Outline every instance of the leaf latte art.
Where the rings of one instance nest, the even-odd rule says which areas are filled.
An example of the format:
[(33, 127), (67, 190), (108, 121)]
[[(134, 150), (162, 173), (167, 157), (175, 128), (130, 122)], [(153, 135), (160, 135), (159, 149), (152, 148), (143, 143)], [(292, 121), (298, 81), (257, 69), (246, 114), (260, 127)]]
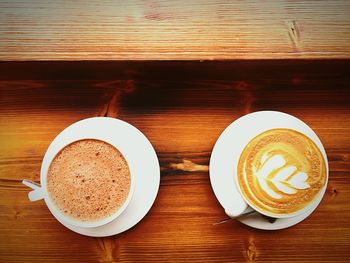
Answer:
[(296, 131), (289, 129), (272, 129), (258, 135), (249, 142), (241, 154), (238, 166), (237, 175), (238, 182), (241, 192), (250, 205), (255, 209), (268, 215), (277, 217), (290, 216), (305, 208), (314, 201), (325, 185), (326, 181), (326, 168), (324, 159), (321, 152), (313, 141), (306, 136)]
[[(283, 197), (268, 186), (266, 181), (270, 181), (278, 190), (286, 194), (296, 194), (298, 189), (306, 189), (311, 187), (306, 181), (308, 177), (306, 173), (302, 172), (297, 172), (296, 173), (297, 169), (294, 165), (286, 166), (286, 161), (282, 155), (276, 155), (269, 158), (267, 156), (270, 154), (264, 154), (262, 159), (260, 162), (261, 169), (258, 172), (256, 167), (253, 167), (254, 171), (254, 175), (257, 176), (260, 187), (268, 194), (273, 198), (280, 199)], [(278, 169), (280, 170), (275, 173), (273, 172)]]

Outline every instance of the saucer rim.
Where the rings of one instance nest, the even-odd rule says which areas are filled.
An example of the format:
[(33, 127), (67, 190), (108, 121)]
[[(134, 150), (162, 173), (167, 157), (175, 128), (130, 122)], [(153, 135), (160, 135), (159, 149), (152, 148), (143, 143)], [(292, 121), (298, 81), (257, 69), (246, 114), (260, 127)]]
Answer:
[[(90, 128), (96, 129), (96, 127), (104, 127), (100, 131), (111, 129), (112, 131), (121, 133), (122, 130), (124, 136), (118, 138), (118, 140), (125, 140), (126, 138), (133, 144), (136, 138), (142, 140), (145, 147), (137, 147), (138, 145), (130, 147), (128, 155), (133, 155), (144, 159), (146, 154), (152, 163), (143, 167), (143, 174), (152, 174), (152, 177), (148, 176), (146, 181), (145, 176), (135, 175), (135, 183), (134, 192), (128, 205), (122, 213), (116, 218), (110, 222), (104, 225), (96, 227), (81, 227), (70, 224), (59, 218), (55, 217), (60, 223), (72, 231), (82, 235), (93, 237), (104, 237), (116, 235), (126, 231), (138, 224), (147, 214), (152, 207), (156, 199), (159, 190), (160, 182), (160, 170), (158, 157), (151, 143), (148, 139), (139, 129), (127, 122), (116, 118), (106, 117), (94, 117), (90, 118), (84, 119), (72, 124), (62, 131), (67, 132), (73, 126), (81, 126), (85, 128), (92, 127)], [(143, 180), (143, 187), (137, 187), (138, 182), (140, 185)], [(132, 214), (132, 220), (127, 219), (128, 215)], [(59, 140), (61, 133), (55, 137)], [(146, 206), (140, 205), (142, 201)], [(128, 164), (130, 163), (128, 159)]]
[[(237, 123), (247, 119), (249, 122), (253, 122), (257, 118), (266, 118), (271, 121), (271, 117), (278, 117), (291, 119), (301, 125), (311, 133), (312, 133), (314, 138), (311, 138), (319, 148), (325, 160), (326, 165), (327, 179), (324, 187), (321, 191), (315, 203), (308, 209), (304, 211), (304, 213), (291, 217), (285, 218), (279, 218), (272, 224), (261, 217), (249, 216), (238, 218), (236, 219), (244, 224), (257, 229), (268, 230), (275, 230), (287, 228), (299, 223), (305, 219), (311, 214), (312, 214), (321, 202), (325, 193), (329, 177), (329, 171), (327, 154), (321, 141), (315, 132), (304, 122), (295, 116), (279, 111), (255, 111), (257, 112), (250, 113), (240, 117), (228, 125), (220, 135), (216, 142), (211, 155), (210, 162), (209, 172), (211, 185), (215, 195), (222, 207), (226, 210), (225, 206), (227, 206), (229, 197), (227, 197), (227, 194), (233, 190), (236, 198), (240, 192), (234, 178), (234, 186), (231, 190), (226, 192), (226, 197), (219, 191), (222, 191), (220, 185), (220, 179), (218, 179), (220, 175), (215, 168), (222, 165), (222, 163), (217, 163), (218, 160), (217, 155), (225, 155), (230, 149), (221, 146), (225, 143), (222, 138), (228, 135), (234, 136), (238, 128)], [(242, 196), (239, 202), (243, 202), (246, 203)], [(284, 128), (276, 126), (269, 129), (278, 128)], [(295, 130), (300, 132), (300, 129), (295, 128)]]

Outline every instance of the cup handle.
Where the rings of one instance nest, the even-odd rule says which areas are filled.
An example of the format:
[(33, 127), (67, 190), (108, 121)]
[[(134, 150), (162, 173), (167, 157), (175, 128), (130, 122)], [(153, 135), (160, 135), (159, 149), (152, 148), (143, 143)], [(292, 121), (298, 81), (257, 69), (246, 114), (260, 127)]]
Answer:
[(35, 201), (40, 200), (44, 198), (44, 192), (42, 188), (39, 184), (27, 179), (25, 179), (21, 182), (25, 185), (34, 190), (28, 193), (28, 197), (30, 201)]
[(234, 218), (238, 217), (243, 215), (252, 213), (252, 212), (256, 210), (254, 210), (249, 206), (245, 203), (242, 203), (240, 207), (229, 208), (225, 208), (225, 212), (229, 217)]

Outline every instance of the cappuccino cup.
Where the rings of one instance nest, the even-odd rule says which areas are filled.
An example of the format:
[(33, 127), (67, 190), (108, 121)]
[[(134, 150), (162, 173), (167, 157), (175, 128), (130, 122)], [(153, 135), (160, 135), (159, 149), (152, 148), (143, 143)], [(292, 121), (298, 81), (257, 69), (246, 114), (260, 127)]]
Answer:
[(326, 153), (320, 140), (309, 126), (295, 117), (281, 112), (263, 111), (249, 114), (242, 117), (234, 123), (240, 127), (240, 134), (237, 134), (237, 141), (233, 163), (232, 186), (236, 189), (237, 195), (233, 204), (225, 207), (225, 212), (231, 217), (238, 217), (244, 214), (256, 211), (267, 216), (277, 218), (289, 218), (301, 215), (316, 208), (320, 202), (325, 192), (328, 180), (328, 165)]
[[(46, 152), (42, 163), (40, 175), (40, 184), (24, 179), (23, 183), (34, 190), (27, 195), (32, 202), (43, 199), (53, 216), (61, 222), (75, 226), (87, 228), (103, 226), (116, 219), (127, 207), (133, 195), (135, 184), (133, 176), (133, 171), (135, 164), (131, 163), (126, 149), (128, 145), (125, 140), (115, 139), (118, 135), (104, 128), (111, 121), (117, 120), (105, 117), (97, 117), (81, 120), (71, 125), (62, 131), (51, 143)], [(120, 125), (130, 125), (119, 119)]]

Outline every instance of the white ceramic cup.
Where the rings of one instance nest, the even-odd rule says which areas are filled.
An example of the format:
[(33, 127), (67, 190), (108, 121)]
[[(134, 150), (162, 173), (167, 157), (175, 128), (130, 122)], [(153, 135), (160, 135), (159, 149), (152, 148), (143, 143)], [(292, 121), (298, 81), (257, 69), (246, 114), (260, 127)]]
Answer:
[[(133, 195), (135, 187), (135, 181), (133, 177), (133, 170), (134, 164), (131, 165), (128, 160), (128, 151), (123, 150), (128, 146), (124, 142), (118, 143), (119, 140), (114, 140), (113, 137), (119, 135), (112, 133), (101, 125), (101, 120), (107, 122), (112, 118), (106, 117), (93, 117), (95, 118), (90, 118), (79, 121), (67, 127), (59, 134), (56, 137), (51, 143), (46, 152), (42, 163), (40, 175), (40, 181), (41, 185), (26, 179), (22, 181), (24, 184), (33, 189), (28, 195), (30, 201), (35, 201), (43, 199), (45, 200), (47, 206), (54, 217), (69, 224), (79, 227), (98, 227), (107, 224), (117, 218), (127, 207)], [(109, 216), (97, 221), (79, 221), (67, 216), (59, 210), (50, 197), (48, 193), (46, 181), (47, 173), (51, 163), (55, 157), (63, 148), (72, 143), (84, 139), (94, 139), (103, 141), (110, 144), (116, 148), (122, 153), (129, 165), (131, 177), (131, 187), (127, 199), (119, 209)], [(130, 125), (125, 122), (118, 120), (124, 125)]]
[[(224, 130), (220, 137), (222, 146), (222, 141), (231, 140), (231, 142), (227, 144), (227, 147), (235, 146), (231, 149), (232, 154), (221, 158), (229, 158), (232, 165), (232, 173), (230, 178), (226, 178), (221, 182), (223, 187), (231, 187), (234, 189), (226, 192), (226, 194), (220, 196), (226, 213), (229, 217), (238, 217), (244, 214), (249, 213), (255, 210), (264, 215), (264, 211), (262, 211), (253, 206), (242, 194), (237, 181), (237, 169), (240, 156), (247, 144), (256, 136), (261, 133), (271, 129), (282, 128), (293, 129), (307, 136), (317, 145), (321, 152), (325, 161), (326, 169), (326, 182), (324, 186), (320, 191), (317, 197), (307, 206), (292, 215), (287, 215), (275, 216), (273, 217), (282, 218), (293, 217), (307, 212), (315, 208), (320, 202), (326, 190), (328, 179), (328, 164), (326, 152), (320, 140), (313, 130), (305, 123), (299, 119), (291, 115), (285, 113), (274, 111), (260, 111), (258, 112), (250, 113), (236, 120)], [(231, 169), (226, 167), (209, 167), (212, 169)], [(216, 161), (211, 159), (211, 163), (219, 163)], [(215, 156), (212, 158), (220, 158), (220, 156)]]

